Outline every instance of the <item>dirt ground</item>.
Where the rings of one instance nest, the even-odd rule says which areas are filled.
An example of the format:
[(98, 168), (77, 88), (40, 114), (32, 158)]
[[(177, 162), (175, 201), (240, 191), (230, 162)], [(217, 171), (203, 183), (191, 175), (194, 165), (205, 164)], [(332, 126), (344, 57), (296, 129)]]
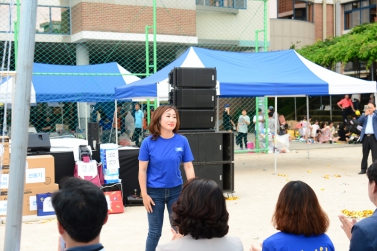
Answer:
[[(291, 153), (277, 154), (277, 171), (274, 175), (274, 154), (241, 153), (235, 155), (235, 195), (239, 199), (226, 201), (230, 217), (229, 224), (230, 228), (229, 235), (238, 236), (244, 244), (244, 250), (249, 250), (251, 245), (259, 243), (276, 231), (271, 224), (271, 219), (280, 190), (289, 180), (301, 180), (309, 184), (317, 194), (321, 205), (328, 214), (331, 222), (327, 233), (334, 243), (336, 250), (348, 250), (349, 242), (340, 225), (338, 216), (343, 209), (362, 211), (367, 209), (374, 210), (375, 206), (370, 202), (367, 192), (367, 180), (366, 175), (358, 175), (361, 159), (361, 145), (342, 145), (318, 144), (310, 145), (309, 159), (306, 144), (293, 142), (290, 147)], [(138, 251), (144, 250), (145, 240), (148, 228), (145, 209), (141, 207), (126, 207), (123, 214), (109, 215), (109, 220), (102, 230), (101, 241), (107, 250), (133, 250)], [(57, 247), (58, 235), (55, 218), (37, 220), (37, 217), (24, 217), (24, 221), (32, 220), (22, 224), (21, 250), (38, 251), (53, 250)], [(166, 213), (162, 236), (160, 242), (170, 241), (171, 235)], [(0, 223), (0, 251), (4, 247), (4, 241), (5, 225)]]

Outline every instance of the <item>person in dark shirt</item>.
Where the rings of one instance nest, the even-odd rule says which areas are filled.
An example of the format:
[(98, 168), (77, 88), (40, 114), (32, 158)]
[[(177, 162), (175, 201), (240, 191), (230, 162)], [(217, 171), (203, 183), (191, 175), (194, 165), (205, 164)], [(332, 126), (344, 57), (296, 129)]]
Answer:
[(350, 134), (350, 132), (346, 130), (345, 126), (342, 122), (340, 125), (339, 123), (338, 136), (338, 141), (346, 141), (348, 142)]
[(233, 121), (232, 120), (230, 113), (230, 106), (229, 104), (225, 104), (225, 109), (223, 113), (223, 126), (225, 131), (233, 132), (232, 131), (232, 129), (235, 125)]

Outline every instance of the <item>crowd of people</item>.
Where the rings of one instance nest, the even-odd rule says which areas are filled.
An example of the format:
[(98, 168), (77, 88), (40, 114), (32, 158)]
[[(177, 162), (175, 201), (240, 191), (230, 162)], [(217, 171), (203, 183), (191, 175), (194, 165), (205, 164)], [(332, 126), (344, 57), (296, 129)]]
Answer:
[[(227, 235), (229, 231), (229, 214), (227, 210), (225, 198), (222, 191), (214, 181), (196, 177), (194, 168), (192, 163), (193, 157), (187, 138), (177, 133), (180, 123), (178, 111), (172, 106), (160, 106), (155, 112), (149, 127), (151, 134), (142, 142), (139, 154), (139, 182), (144, 206), (147, 214), (148, 224), (148, 231), (145, 247), (145, 251), (194, 250), (198, 251), (211, 250), (244, 250), (241, 240), (237, 237)], [(249, 251), (318, 250), (335, 250), (330, 237), (326, 233), (330, 223), (327, 214), (322, 208), (314, 191), (309, 185), (301, 181), (290, 181), (282, 188), (277, 201), (275, 211), (272, 217), (272, 223), (279, 232), (273, 234), (258, 245), (252, 245)], [(75, 251), (100, 251), (105, 249), (100, 242), (100, 233), (103, 225), (107, 222), (108, 216), (107, 202), (103, 193), (98, 187), (88, 181), (72, 178), (68, 178), (62, 181), (60, 190), (52, 194), (52, 204), (56, 212), (58, 223), (58, 230), (61, 237), (59, 244), (60, 250)], [(377, 210), (373, 215), (357, 223), (348, 219), (343, 215), (339, 216), (344, 232), (350, 240), (350, 251), (376, 250), (377, 244)], [(368, 195), (372, 203), (377, 207), (377, 160), (366, 171), (368, 191)], [(159, 243), (163, 223), (165, 206), (168, 212), (172, 235), (172, 241), (165, 243)], [(181, 163), (187, 179), (184, 185), (180, 169)], [(374, 109), (369, 112), (374, 114)], [(243, 124), (247, 121), (244, 117)]]
[[(187, 251), (191, 250), (202, 251), (212, 250), (223, 251), (240, 251), (244, 250), (242, 241), (237, 237), (227, 235), (230, 227), (228, 223), (229, 217), (224, 196), (222, 191), (213, 180), (192, 177), (183, 186), (179, 186), (167, 203), (163, 197), (163, 193), (158, 194), (156, 187), (153, 193), (155, 203), (146, 192), (144, 202), (148, 215), (149, 228), (145, 250), (169, 251), (178, 250)], [(335, 249), (330, 237), (326, 233), (330, 223), (327, 213), (323, 210), (313, 189), (303, 181), (290, 181), (281, 189), (271, 221), (278, 232), (273, 234), (258, 245), (253, 244), (249, 251), (260, 251), (311, 250), (334, 251)], [(100, 233), (103, 225), (107, 222), (108, 216), (107, 202), (101, 190), (91, 182), (72, 177), (62, 181), (60, 190), (52, 194), (52, 204), (56, 212), (58, 223), (58, 231), (60, 235), (59, 251), (100, 251), (105, 250), (100, 241)], [(377, 250), (377, 209), (373, 215), (358, 222), (349, 219), (344, 215), (339, 215), (341, 227), (350, 241), (350, 251), (356, 251)], [(161, 228), (163, 219), (151, 214), (163, 214), (165, 203), (168, 207), (172, 236), (172, 241), (165, 243), (159, 243), (161, 232), (157, 234), (152, 232)], [(367, 169), (368, 187), (368, 196), (372, 203), (377, 207), (377, 161)], [(160, 189), (161, 193), (167, 189)], [(148, 193), (152, 194), (148, 189)]]

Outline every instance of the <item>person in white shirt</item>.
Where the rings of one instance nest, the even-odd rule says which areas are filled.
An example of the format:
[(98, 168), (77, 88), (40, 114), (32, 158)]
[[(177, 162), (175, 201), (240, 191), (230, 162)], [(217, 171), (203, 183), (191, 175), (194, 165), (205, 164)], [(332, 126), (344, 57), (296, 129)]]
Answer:
[(311, 133), (311, 137), (314, 139), (314, 143), (317, 143), (318, 141), (318, 130), (320, 129), (319, 122), (318, 120), (315, 120), (315, 122), (312, 126)]
[(222, 190), (217, 186), (216, 181), (198, 178), (193, 178), (186, 182), (177, 201), (173, 204), (172, 225), (177, 227), (178, 231), (172, 229), (173, 236), (172, 241), (157, 246), (157, 251), (171, 251), (175, 250), (186, 251), (205, 251), (209, 250), (224, 251), (243, 251), (243, 245), (239, 238), (227, 235), (229, 228), (228, 223), (229, 217), (229, 213), (227, 212), (225, 199)]

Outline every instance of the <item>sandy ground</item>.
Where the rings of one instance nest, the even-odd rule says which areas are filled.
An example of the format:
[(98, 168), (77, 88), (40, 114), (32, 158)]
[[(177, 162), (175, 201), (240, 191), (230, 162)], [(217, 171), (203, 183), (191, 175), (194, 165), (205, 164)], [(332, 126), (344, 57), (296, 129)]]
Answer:
[[(235, 155), (235, 195), (239, 199), (226, 202), (230, 216), (229, 224), (230, 228), (229, 235), (238, 236), (244, 244), (244, 249), (249, 250), (251, 244), (259, 243), (276, 231), (271, 224), (271, 218), (279, 192), (288, 181), (295, 180), (301, 180), (309, 184), (315, 191), (324, 210), (328, 213), (331, 222), (328, 230), (328, 234), (332, 240), (337, 250), (348, 250), (349, 242), (340, 226), (338, 217), (342, 209), (355, 210), (359, 211), (369, 209), (374, 210), (375, 206), (370, 202), (367, 192), (367, 179), (365, 175), (359, 175), (361, 156), (361, 145), (341, 145), (319, 144), (311, 145), (310, 158), (308, 158), (307, 147), (305, 143), (291, 143), (291, 152), (277, 155), (278, 164), (276, 174), (274, 174), (274, 154), (266, 154), (244, 153)], [(144, 250), (145, 240), (147, 233), (147, 221), (145, 209), (141, 207), (126, 207), (124, 214), (110, 215), (109, 220), (102, 230), (101, 241), (107, 250), (115, 251), (120, 250)], [(55, 219), (22, 223), (21, 250), (38, 251), (56, 250), (58, 237)], [(171, 237), (167, 214), (160, 242), (168, 242)], [(0, 223), (0, 250), (3, 250), (4, 242), (5, 225)], [(24, 217), (24, 221), (36, 219)], [(324, 178), (325, 174), (329, 175), (329, 179)], [(280, 173), (288, 176), (279, 176)], [(338, 174), (342, 177), (334, 177)]]

